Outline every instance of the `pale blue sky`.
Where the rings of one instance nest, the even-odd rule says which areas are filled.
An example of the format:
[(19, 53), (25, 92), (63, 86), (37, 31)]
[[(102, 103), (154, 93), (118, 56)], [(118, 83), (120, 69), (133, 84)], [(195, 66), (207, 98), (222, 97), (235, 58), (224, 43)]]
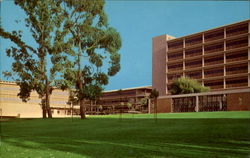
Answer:
[[(177, 37), (179, 37), (228, 24), (248, 19), (250, 18), (249, 7), (249, 1), (169, 1), (165, 0), (157, 1), (144, 0), (134, 1), (108, 0), (106, 3), (105, 9), (108, 16), (109, 24), (114, 27), (120, 32), (122, 39), (122, 47), (120, 51), (121, 55), (121, 69), (119, 73), (110, 79), (110, 83), (106, 86), (106, 90), (127, 88), (147, 85), (151, 85), (152, 64), (151, 60), (152, 46), (152, 37), (167, 34)], [(24, 17), (24, 13), (10, 1), (3, 1), (1, 7), (1, 17), (3, 27), (8, 30), (19, 29), (25, 28), (23, 26), (19, 26), (14, 23), (14, 19), (21, 19)], [(11, 61), (5, 54), (5, 48), (9, 46), (10, 42), (2, 40), (0, 49), (1, 53), (1, 72), (10, 69)], [(28, 36), (29, 36), (28, 30), (23, 33)], [(24, 40), (31, 42), (28, 37)], [(2, 75), (0, 79), (4, 79)]]

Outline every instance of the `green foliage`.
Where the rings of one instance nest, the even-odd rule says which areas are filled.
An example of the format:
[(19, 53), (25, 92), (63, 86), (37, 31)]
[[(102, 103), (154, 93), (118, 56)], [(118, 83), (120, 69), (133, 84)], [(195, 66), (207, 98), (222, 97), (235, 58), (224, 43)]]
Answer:
[[(67, 50), (67, 54), (71, 60), (66, 60), (69, 62), (65, 66), (63, 78), (66, 80), (59, 83), (60, 87), (72, 89), (76, 89), (77, 96), (79, 100), (90, 99), (96, 99), (100, 96), (104, 86), (108, 84), (108, 80), (110, 76), (114, 76), (120, 69), (120, 55), (118, 52), (121, 46), (121, 39), (119, 33), (113, 28), (108, 25), (107, 21), (107, 17), (104, 11), (104, 0), (98, 0), (93, 1), (85, 0), (77, 1), (73, 0), (62, 0), (64, 16), (66, 19), (63, 28), (70, 31), (67, 34), (67, 40), (71, 43)], [(84, 106), (82, 101), (79, 106)], [(84, 115), (82, 112), (80, 116)]]
[(187, 77), (181, 77), (177, 79), (176, 79), (171, 86), (171, 93), (174, 94), (184, 94), (195, 93), (206, 92), (210, 90), (210, 88), (209, 87), (205, 87), (201, 85), (198, 81)]
[[(38, 93), (41, 99), (45, 97), (46, 99), (46, 105), (49, 109), (49, 101), (48, 97), (52, 92), (56, 77), (58, 72), (59, 74), (67, 63), (66, 57), (66, 53), (70, 42), (64, 41), (64, 37), (65, 37), (68, 31), (63, 29), (64, 14), (59, 1), (53, 0), (38, 0), (34, 1), (24, 0), (15, 0), (15, 4), (22, 8), (26, 15), (25, 22), (27, 29), (29, 29), (32, 35), (32, 40), (37, 44), (29, 46), (30, 42), (24, 42), (22, 39), (22, 31), (16, 30), (9, 32), (0, 27), (0, 36), (11, 41), (16, 45), (11, 47), (6, 50), (7, 56), (11, 57), (15, 60), (12, 64), (12, 72), (5, 72), (4, 75), (11, 78), (16, 81), (20, 88), (18, 95), (25, 102), (29, 100), (30, 94), (34, 89)], [(50, 59), (52, 65), (50, 66), (47, 64), (49, 63), (48, 59)], [(63, 56), (63, 52), (65, 53)]]
[(152, 89), (151, 93), (149, 97), (152, 99), (157, 99), (159, 95), (159, 93), (156, 89)]
[(147, 100), (149, 99), (145, 98), (142, 98), (140, 101), (140, 105), (143, 106), (147, 106)]

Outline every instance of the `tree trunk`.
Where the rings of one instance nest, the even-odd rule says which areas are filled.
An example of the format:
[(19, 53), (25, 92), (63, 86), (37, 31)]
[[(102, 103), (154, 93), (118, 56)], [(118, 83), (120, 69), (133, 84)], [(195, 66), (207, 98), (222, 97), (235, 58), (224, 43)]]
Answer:
[(45, 96), (46, 102), (46, 108), (48, 116), (48, 118), (52, 118), (52, 115), (50, 107), (50, 88), (47, 77), (46, 80), (46, 98)]
[(84, 99), (81, 99), (80, 102), (80, 113), (81, 119), (85, 119), (86, 118), (85, 114), (85, 110)]
[(42, 105), (42, 116), (43, 118), (47, 118), (46, 112), (46, 108), (44, 102)]

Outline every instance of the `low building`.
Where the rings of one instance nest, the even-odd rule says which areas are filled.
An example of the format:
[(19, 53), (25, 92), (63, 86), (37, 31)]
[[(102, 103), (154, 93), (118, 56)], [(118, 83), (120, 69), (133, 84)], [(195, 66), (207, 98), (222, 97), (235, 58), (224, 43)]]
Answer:
[[(103, 92), (102, 97), (95, 101), (85, 101), (86, 109), (86, 114), (90, 114), (94, 115), (99, 114), (109, 114), (133, 112), (144, 113), (148, 112), (148, 106), (150, 102), (148, 98), (151, 92), (151, 86), (146, 86), (144, 87), (139, 87), (108, 91)], [(32, 92), (30, 98), (29, 102), (24, 102), (17, 96), (19, 92), (19, 86), (14, 82), (0, 81), (0, 117), (10, 117), (33, 118), (38, 118), (42, 117), (41, 100), (36, 92)], [(69, 117), (73, 114), (74, 115), (79, 115), (79, 105), (73, 105), (68, 102), (69, 92), (58, 89), (54, 89), (51, 96), (50, 101), (50, 105), (53, 117)], [(141, 101), (145, 97), (146, 101), (144, 105), (141, 104)]]

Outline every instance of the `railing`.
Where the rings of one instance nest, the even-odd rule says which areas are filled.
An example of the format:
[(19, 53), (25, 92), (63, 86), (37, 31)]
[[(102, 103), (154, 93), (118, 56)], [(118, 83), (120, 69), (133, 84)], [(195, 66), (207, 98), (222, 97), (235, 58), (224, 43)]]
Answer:
[(205, 78), (209, 77), (213, 77), (222, 76), (224, 75), (224, 69), (222, 68), (215, 68), (213, 69), (209, 69), (204, 71), (204, 76)]
[(187, 72), (186, 75), (187, 76), (191, 78), (197, 79), (201, 79), (202, 77), (202, 72), (200, 71), (197, 71), (193, 72)]
[(231, 79), (226, 80), (226, 87), (229, 88), (234, 87), (238, 87), (247, 86), (248, 85), (248, 81), (247, 77), (243, 78)]
[(183, 58), (183, 52), (177, 52), (175, 53), (168, 53), (168, 60), (172, 60), (181, 59)]
[(170, 72), (179, 70), (183, 70), (183, 64), (181, 63), (177, 63), (179, 64), (171, 65), (169, 63), (168, 68), (169, 73)]
[(202, 49), (200, 48), (198, 49), (186, 50), (185, 52), (185, 56), (186, 58), (189, 57), (197, 56), (202, 55)]
[(244, 60), (248, 58), (248, 54), (247, 50), (244, 50), (240, 52), (235, 52), (227, 54), (226, 55), (226, 61), (229, 62), (237, 61)]
[(222, 89), (223, 87), (223, 80), (218, 80), (220, 81), (212, 81), (214, 82), (208, 81), (207, 83), (207, 81), (203, 84), (206, 86), (211, 88), (209, 89)]
[(247, 33), (248, 33), (248, 25), (246, 24), (241, 26), (236, 26), (232, 28), (227, 28), (226, 32), (226, 36), (229, 37), (236, 35)]
[(201, 67), (202, 65), (202, 63), (201, 58), (200, 60), (188, 61), (185, 62), (185, 68), (190, 68)]
[(210, 33), (206, 33), (204, 36), (204, 38), (205, 42), (209, 42), (215, 40), (221, 39), (224, 38), (224, 30), (219, 30), (221, 31), (218, 31)]
[(248, 46), (248, 39), (246, 38), (243, 39), (231, 41), (227, 41), (226, 44), (226, 49), (228, 50), (232, 49), (237, 48)]
[(183, 48), (183, 41), (181, 40), (182, 41), (178, 41), (170, 42), (168, 44), (168, 50), (170, 51), (176, 49)]
[(201, 43), (202, 43), (202, 36), (201, 35), (197, 37), (191, 37), (186, 39), (185, 41), (185, 45), (186, 47)]
[(226, 67), (226, 74), (228, 75), (232, 74), (236, 74), (247, 73), (248, 71), (248, 67), (247, 62), (246, 64), (238, 65), (237, 65)]
[(216, 52), (223, 51), (224, 49), (224, 47), (223, 42), (222, 44), (214, 45), (210, 46), (212, 45), (206, 46), (205, 47), (205, 54)]
[(224, 63), (224, 56), (216, 56), (218, 57), (206, 58), (204, 60), (204, 65), (206, 66), (211, 65)]

